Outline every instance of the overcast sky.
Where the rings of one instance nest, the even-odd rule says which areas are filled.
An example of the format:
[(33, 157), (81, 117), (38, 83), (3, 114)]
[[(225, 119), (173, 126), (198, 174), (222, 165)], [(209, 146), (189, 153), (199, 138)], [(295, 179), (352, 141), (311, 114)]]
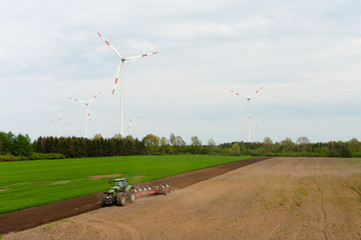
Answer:
[[(75, 1), (15, 0), (0, 2), (0, 27), (2, 35), (0, 39), (0, 131), (28, 134), (33, 140), (41, 136), (58, 136), (58, 124), (49, 121), (58, 118), (62, 106), (63, 118), (70, 126), (61, 125), (61, 135), (83, 137), (85, 133), (85, 105), (69, 100), (69, 96), (87, 101), (100, 90), (101, 95), (89, 105), (92, 120), (88, 125), (88, 135), (92, 137), (99, 132), (104, 137), (111, 137), (120, 132), (120, 83), (113, 96), (111, 92), (120, 60), (96, 33), (101, 33), (118, 51), (122, 56), (132, 56), (144, 53), (158, 51), (157, 55), (125, 62), (125, 113), (131, 117), (141, 116), (132, 125), (132, 135), (140, 139), (149, 133), (168, 138), (171, 132), (181, 137), (189, 144), (191, 136), (197, 136), (205, 145), (211, 137), (218, 143), (247, 140), (247, 100), (230, 93), (230, 89), (245, 95), (251, 95), (263, 85), (263, 89), (251, 100), (251, 141), (262, 141), (267, 135), (274, 141), (280, 141), (288, 137), (295, 141), (301, 136), (307, 136), (311, 142), (340, 140), (345, 141), (355, 138), (361, 139), (361, 2), (357, 0), (308, 0), (300, 1), (278, 0), (272, 1), (266, 0), (174, 1), (170, 0), (106, 1)], [(124, 133), (129, 134), (126, 120)]]

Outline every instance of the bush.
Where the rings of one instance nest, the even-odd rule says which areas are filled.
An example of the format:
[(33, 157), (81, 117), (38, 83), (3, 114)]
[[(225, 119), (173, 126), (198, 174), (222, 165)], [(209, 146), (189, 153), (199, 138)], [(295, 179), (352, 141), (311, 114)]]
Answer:
[(27, 160), (27, 158), (23, 156), (15, 156), (11, 154), (6, 154), (4, 155), (0, 155), (0, 161), (18, 161)]
[(41, 160), (50, 159), (65, 159), (65, 156), (63, 154), (55, 153), (51, 153), (47, 154), (43, 153), (34, 153), (32, 157), (33, 157), (33, 159)]
[(11, 154), (0, 155), (0, 161), (16, 161), (33, 160), (39, 160), (58, 159), (64, 159), (65, 157), (64, 155), (55, 153), (46, 154), (40, 153), (34, 153), (34, 154), (28, 157), (22, 156), (15, 156)]
[(155, 152), (151, 153), (151, 155), (168, 155), (166, 153), (158, 152)]

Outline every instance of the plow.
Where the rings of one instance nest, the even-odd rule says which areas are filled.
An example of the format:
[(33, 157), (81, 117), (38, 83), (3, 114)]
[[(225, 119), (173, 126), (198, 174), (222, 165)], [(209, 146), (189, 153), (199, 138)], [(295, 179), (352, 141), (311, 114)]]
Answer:
[(141, 187), (135, 188), (135, 193), (137, 197), (139, 197), (149, 195), (154, 195), (161, 194), (165, 195), (170, 192), (171, 192), (172, 189), (171, 188), (170, 183), (166, 183), (168, 184), (163, 184), (152, 186), (145, 187)]
[(140, 197), (150, 195), (154, 195), (161, 194), (165, 195), (171, 191), (170, 183), (165, 184), (161, 184), (153, 186), (139, 187), (135, 187), (129, 184), (127, 178), (123, 178), (119, 179), (115, 179), (108, 182), (112, 185), (108, 191), (103, 192), (102, 199), (102, 206), (112, 205), (115, 204), (119, 206), (124, 206), (127, 201), (131, 203), (135, 201), (136, 197)]

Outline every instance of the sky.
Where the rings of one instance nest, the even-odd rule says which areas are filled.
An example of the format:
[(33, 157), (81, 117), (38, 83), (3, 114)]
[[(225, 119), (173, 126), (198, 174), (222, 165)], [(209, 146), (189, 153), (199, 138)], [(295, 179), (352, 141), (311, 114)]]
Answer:
[[(96, 33), (101, 34), (125, 57), (158, 51), (158, 54), (125, 62), (125, 114), (130, 117), (140, 116), (132, 124), (131, 133), (136, 138), (141, 139), (148, 134), (169, 138), (171, 133), (182, 137), (189, 145), (192, 136), (197, 136), (205, 145), (211, 137), (217, 144), (236, 141), (247, 141), (248, 121), (247, 100), (230, 92), (232, 90), (246, 96), (252, 95), (258, 88), (263, 87), (250, 101), (251, 116), (251, 141), (260, 141), (269, 136), (275, 143), (290, 137), (294, 142), (299, 137), (308, 137), (311, 142), (347, 141), (353, 138), (361, 139), (361, 2), (357, 0), (308, 0), (300, 1), (278, 0), (217, 0), (213, 1), (195, 0), (166, 0), (108, 1), (81, 0), (75, 1), (16, 0), (0, 2), (0, 27), (2, 34), (0, 41), (0, 131), (27, 134), (34, 140), (41, 136), (58, 136), (59, 124), (50, 120), (58, 119), (62, 107), (63, 111), (62, 119), (70, 126), (60, 125), (61, 136), (85, 137), (85, 106), (68, 98), (75, 98), (86, 101), (100, 91), (100, 95), (89, 105), (91, 120), (88, 124), (88, 137), (100, 133), (104, 138), (109, 138), (120, 132), (120, 83), (112, 96), (112, 90), (120, 60)], [(129, 134), (128, 127), (129, 121), (125, 119), (125, 135)]]

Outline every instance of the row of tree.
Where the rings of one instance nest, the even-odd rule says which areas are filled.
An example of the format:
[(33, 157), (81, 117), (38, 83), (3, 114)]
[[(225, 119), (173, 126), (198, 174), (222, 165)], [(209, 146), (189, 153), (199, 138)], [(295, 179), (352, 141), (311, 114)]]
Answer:
[(196, 136), (191, 138), (191, 145), (187, 145), (185, 141), (181, 137), (170, 134), (169, 140), (164, 137), (160, 138), (152, 134), (145, 136), (141, 141), (130, 136), (123, 138), (118, 134), (111, 138), (103, 138), (100, 134), (96, 134), (93, 139), (80, 138), (74, 137), (61, 138), (51, 137), (40, 137), (33, 142), (34, 151), (38, 153), (59, 153), (68, 158), (114, 156), (133, 155), (156, 154), (211, 154), (210, 149), (217, 148), (215, 143), (211, 138), (208, 142), (207, 146), (202, 145), (202, 143)]
[(144, 143), (148, 154), (210, 154), (210, 149), (216, 146), (216, 145), (213, 139), (209, 139), (207, 145), (202, 145), (202, 143), (197, 136), (191, 137), (191, 144), (188, 146), (181, 136), (175, 136), (172, 132), (168, 140), (164, 137), (158, 137), (152, 134), (149, 134), (142, 139)]
[[(113, 138), (104, 138), (99, 134), (95, 135), (93, 139), (80, 138), (76, 137), (40, 137), (32, 143), (28, 135), (0, 132), (0, 155), (8, 154), (16, 156), (24, 156), (31, 159), (38, 158), (33, 155), (57, 153), (68, 158), (133, 155), (156, 154), (201, 154), (226, 155), (281, 156), (296, 156), (319, 157), (361, 157), (361, 142), (354, 138), (347, 142), (335, 141), (324, 143), (311, 143), (307, 137), (299, 137), (295, 143), (289, 138), (279, 142), (274, 142), (268, 137), (264, 138), (263, 142), (240, 142), (224, 143), (217, 146), (213, 139), (209, 139), (207, 144), (203, 144), (197, 136), (191, 137), (191, 144), (188, 145), (181, 136), (176, 136), (172, 133), (169, 138), (161, 137), (149, 134), (141, 140), (135, 139), (131, 136), (123, 137), (117, 133)], [(43, 158), (48, 156), (44, 155)]]
[(59, 153), (63, 155), (67, 158), (97, 157), (112, 156), (139, 155), (145, 154), (146, 150), (145, 146), (143, 142), (128, 136), (127, 138), (123, 138), (115, 137), (107, 139), (100, 137), (95, 137), (92, 139), (81, 138), (75, 137), (68, 137), (66, 138), (62, 137), (58, 138), (54, 137), (40, 137), (34, 141), (33, 146), (35, 151), (39, 153)]
[(279, 142), (274, 142), (268, 137), (266, 137), (263, 142), (246, 143), (242, 142), (237, 142), (222, 144), (219, 146), (227, 151), (228, 151), (230, 155), (244, 155), (267, 156), (293, 156), (316, 157), (361, 157), (361, 142), (354, 138), (347, 142), (337, 141), (332, 141), (325, 143), (320, 142), (316, 143), (311, 143), (307, 137), (299, 137), (295, 143), (289, 138)]
[(203, 145), (197, 136), (191, 137), (191, 144), (187, 145), (181, 137), (173, 134), (167, 139), (164, 137), (160, 138), (151, 134), (149, 134), (141, 140), (144, 142), (147, 154), (204, 154), (227, 155), (233, 155), (274, 156), (293, 156), (316, 157), (361, 157), (361, 142), (354, 138), (347, 142), (337, 141), (333, 141), (325, 143), (320, 142), (316, 143), (311, 143), (307, 137), (299, 137), (295, 143), (289, 138), (279, 142), (274, 142), (268, 137), (264, 138), (264, 142), (235, 142), (216, 145), (213, 139), (209, 139), (206, 145)]

